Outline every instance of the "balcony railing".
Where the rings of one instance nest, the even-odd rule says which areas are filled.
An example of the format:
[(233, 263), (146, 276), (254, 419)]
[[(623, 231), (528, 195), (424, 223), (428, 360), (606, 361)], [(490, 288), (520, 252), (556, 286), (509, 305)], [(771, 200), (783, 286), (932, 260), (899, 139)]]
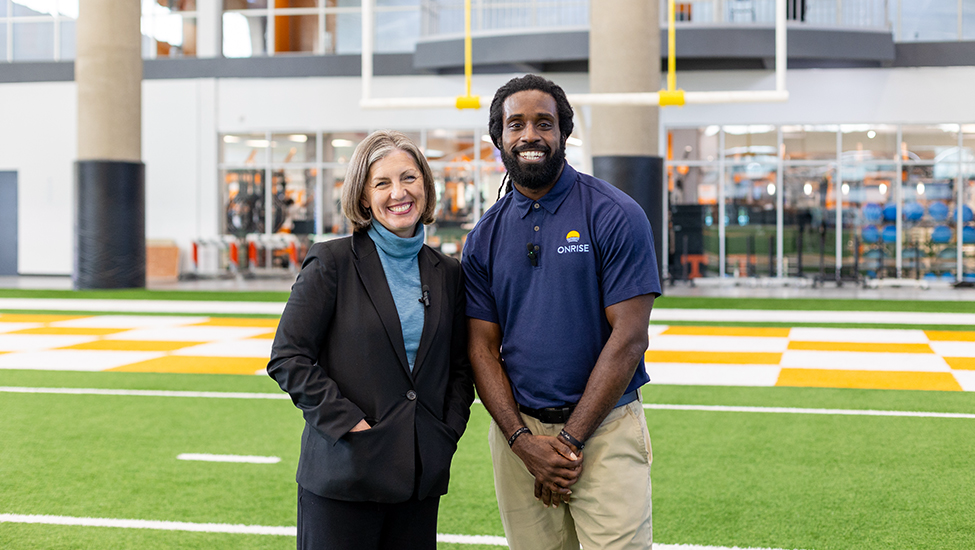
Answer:
[[(472, 32), (499, 30), (577, 28), (584, 28), (589, 26), (589, 0), (472, 0)], [(815, 26), (872, 29), (890, 29), (893, 15), (887, 0), (786, 0), (788, 20)], [(760, 24), (775, 25), (775, 0), (694, 0), (676, 2), (676, 19), (683, 24)], [(457, 35), (464, 33), (464, 0), (422, 0), (421, 5), (421, 37)], [(667, 1), (660, 1), (660, 22), (665, 26), (667, 19)]]

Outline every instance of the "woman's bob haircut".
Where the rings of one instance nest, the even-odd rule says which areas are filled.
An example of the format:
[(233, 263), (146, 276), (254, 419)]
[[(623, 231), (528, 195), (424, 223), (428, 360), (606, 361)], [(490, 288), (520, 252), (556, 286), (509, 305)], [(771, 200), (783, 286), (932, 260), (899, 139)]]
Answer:
[(371, 134), (356, 147), (350, 161), (342, 191), (341, 204), (343, 213), (354, 226), (356, 231), (366, 230), (372, 223), (372, 213), (362, 206), (362, 198), (367, 186), (371, 167), (377, 162), (396, 150), (404, 151), (412, 157), (418, 169), (421, 173), (426, 204), (419, 221), (424, 225), (435, 222), (436, 196), (434, 180), (430, 166), (418, 147), (403, 133), (390, 130), (379, 130)]

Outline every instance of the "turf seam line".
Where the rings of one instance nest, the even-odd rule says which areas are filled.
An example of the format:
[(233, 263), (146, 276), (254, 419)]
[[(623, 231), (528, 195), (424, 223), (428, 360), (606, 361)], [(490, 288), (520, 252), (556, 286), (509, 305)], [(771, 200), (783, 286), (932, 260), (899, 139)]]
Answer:
[(912, 417), (938, 418), (975, 419), (975, 414), (961, 413), (948, 413), (913, 411), (838, 409), (795, 408), (775, 407), (729, 406), (709, 405), (643, 404), (644, 409), (657, 410), (672, 410), (718, 412), (776, 413), (781, 414), (845, 415), (850, 416)]
[(290, 400), (290, 396), (285, 393), (260, 393), (226, 392), (186, 391), (154, 390), (131, 390), (84, 388), (53, 388), (0, 386), (0, 393), (32, 393), (55, 394), (94, 395), (107, 395), (153, 397), (179, 397), (204, 398), (253, 399), (279, 399)]

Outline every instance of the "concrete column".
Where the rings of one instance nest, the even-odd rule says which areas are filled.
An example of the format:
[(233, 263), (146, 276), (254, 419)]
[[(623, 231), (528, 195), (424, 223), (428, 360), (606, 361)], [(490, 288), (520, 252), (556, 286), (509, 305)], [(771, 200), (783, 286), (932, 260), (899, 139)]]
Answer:
[(145, 286), (145, 243), (144, 166), (141, 161), (141, 88), (142, 72), (140, 20), (140, 3), (129, 0), (84, 0), (81, 4), (77, 24), (75, 79), (78, 91), (78, 152), (75, 182), (75, 261), (73, 280), (75, 288), (128, 288)]
[[(658, 266), (662, 265), (663, 210), (666, 206), (662, 202), (663, 166), (658, 147), (659, 135), (659, 108), (635, 106), (592, 106), (590, 136), (594, 175), (611, 183), (630, 195), (646, 210), (653, 229)], [(654, 92), (660, 89), (661, 73), (660, 36), (658, 0), (591, 0), (589, 76), (591, 93)]]

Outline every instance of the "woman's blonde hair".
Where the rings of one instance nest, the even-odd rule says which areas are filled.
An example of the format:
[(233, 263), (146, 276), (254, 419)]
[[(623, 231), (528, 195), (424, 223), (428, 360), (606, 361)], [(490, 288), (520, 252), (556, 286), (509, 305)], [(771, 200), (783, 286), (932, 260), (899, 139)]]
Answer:
[(390, 130), (379, 130), (371, 134), (356, 147), (350, 160), (342, 191), (341, 204), (343, 212), (357, 231), (366, 229), (372, 224), (372, 216), (370, 211), (361, 205), (361, 200), (368, 184), (369, 173), (373, 165), (393, 152), (399, 150), (409, 154), (413, 159), (422, 176), (425, 201), (425, 207), (419, 218), (422, 224), (429, 224), (435, 222), (436, 196), (434, 180), (431, 168), (419, 148), (403, 133)]

